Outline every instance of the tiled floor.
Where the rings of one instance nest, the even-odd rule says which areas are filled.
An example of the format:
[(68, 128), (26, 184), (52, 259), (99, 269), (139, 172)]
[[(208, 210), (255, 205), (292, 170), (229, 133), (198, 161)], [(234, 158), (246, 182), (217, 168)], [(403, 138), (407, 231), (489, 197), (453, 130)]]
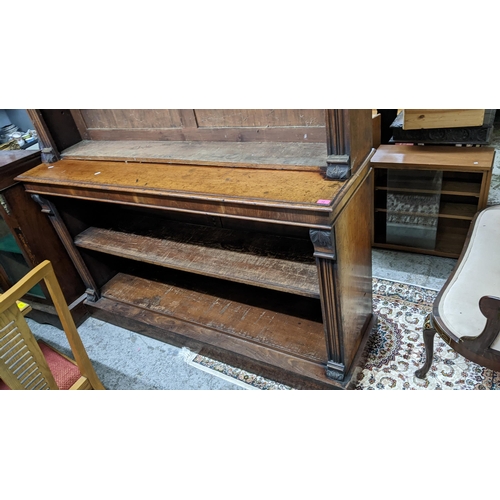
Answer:
[[(89, 318), (79, 328), (80, 335), (99, 376), (107, 389), (151, 389), (216, 390), (242, 390), (241, 387), (192, 367), (184, 361), (189, 352), (103, 322), (94, 318)], [(416, 254), (373, 249), (373, 276), (439, 290), (451, 272), (456, 262), (452, 259)], [(68, 353), (68, 347), (59, 329), (46, 325), (41, 325), (30, 320), (30, 324), (35, 334)], [(500, 204), (500, 154), (497, 153), (493, 174), (488, 204)], [(500, 126), (493, 133), (491, 145), (500, 151)]]

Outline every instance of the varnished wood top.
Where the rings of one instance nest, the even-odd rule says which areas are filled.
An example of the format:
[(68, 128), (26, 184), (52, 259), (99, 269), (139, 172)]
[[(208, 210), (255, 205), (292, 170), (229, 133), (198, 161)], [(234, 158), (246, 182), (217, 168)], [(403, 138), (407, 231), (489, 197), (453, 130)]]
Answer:
[(33, 157), (40, 156), (40, 152), (31, 150), (9, 150), (5, 151), (0, 151), (0, 168), (28, 158)]
[(184, 165), (147, 164), (124, 162), (69, 160), (62, 160), (51, 165), (40, 165), (18, 177), (21, 182), (51, 185), (63, 185), (69, 188), (82, 186), (102, 190), (114, 190), (145, 193), (150, 192), (172, 193), (186, 197), (216, 198), (222, 201), (231, 198), (279, 203), (303, 204), (325, 208), (325, 204), (317, 204), (318, 200), (333, 200), (344, 184), (336, 181), (326, 181), (319, 172), (299, 171), (293, 172), (276, 170), (212, 167)]
[(18, 175), (36, 166), (40, 161), (41, 154), (39, 150), (9, 150), (5, 151), (0, 151), (0, 191), (8, 188), (15, 184), (14, 178)]
[(371, 162), (376, 166), (383, 166), (400, 165), (420, 167), (431, 166), (437, 168), (455, 167), (462, 168), (472, 171), (476, 170), (481, 171), (492, 167), (495, 149), (490, 147), (467, 147), (445, 146), (419, 146), (397, 145), (381, 145), (372, 157)]

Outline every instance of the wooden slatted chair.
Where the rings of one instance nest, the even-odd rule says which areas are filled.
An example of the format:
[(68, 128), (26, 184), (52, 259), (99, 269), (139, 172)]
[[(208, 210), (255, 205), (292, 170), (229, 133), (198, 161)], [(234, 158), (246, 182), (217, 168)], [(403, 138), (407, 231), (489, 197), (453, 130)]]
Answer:
[[(37, 266), (15, 285), (0, 296), (0, 389), (35, 389), (39, 390), (56, 389), (104, 389), (88, 357), (50, 262), (46, 260)], [(44, 280), (54, 304), (75, 359), (74, 361), (46, 344), (35, 339), (16, 301), (20, 299), (36, 284)]]
[(419, 378), (424, 378), (432, 365), (434, 337), (436, 333), (453, 349), (466, 358), (480, 365), (500, 372), (500, 260), (498, 254), (500, 242), (500, 204), (485, 209), (478, 213), (473, 221), (461, 255), (455, 268), (434, 302), (432, 313), (426, 318), (423, 332), (426, 355), (425, 363), (414, 375)]

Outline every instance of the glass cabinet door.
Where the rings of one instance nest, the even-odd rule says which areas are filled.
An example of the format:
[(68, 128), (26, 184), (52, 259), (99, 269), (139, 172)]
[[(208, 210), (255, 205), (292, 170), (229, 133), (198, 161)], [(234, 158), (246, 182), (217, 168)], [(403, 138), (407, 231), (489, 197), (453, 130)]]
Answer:
[(442, 178), (442, 171), (389, 170), (387, 174), (387, 199), (386, 242), (391, 244), (411, 246), (417, 248), (434, 249), (436, 245), (436, 239), (441, 198)]
[[(3, 269), (5, 275), (12, 286), (26, 275), (31, 269), (24, 257), (16, 241), (4, 219), (0, 215), (0, 265)], [(41, 298), (46, 298), (39, 284), (35, 286), (27, 294)]]

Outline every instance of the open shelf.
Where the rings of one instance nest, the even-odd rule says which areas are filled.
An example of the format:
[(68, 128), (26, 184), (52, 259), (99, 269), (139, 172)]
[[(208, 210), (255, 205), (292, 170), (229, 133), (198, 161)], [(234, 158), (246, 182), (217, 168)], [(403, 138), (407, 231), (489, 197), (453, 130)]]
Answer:
[(454, 219), (472, 220), (477, 211), (477, 205), (462, 203), (442, 202), (440, 205), (440, 210), (439, 217)]
[[(472, 220), (472, 219), (477, 211), (477, 205), (461, 203), (444, 202), (440, 204), (440, 209), (438, 214), (435, 214), (416, 212), (390, 211), (390, 213), (401, 215), (424, 217), (429, 217), (433, 218), (437, 217), (444, 218), (468, 220)], [(376, 212), (388, 213), (388, 209), (379, 208), (375, 208)]]
[[(92, 227), (79, 234), (75, 239), (76, 246), (90, 250), (159, 266), (295, 294), (319, 299), (319, 285), (316, 264), (311, 259), (312, 251), (307, 252), (311, 243), (293, 238), (277, 238), (271, 235), (265, 237), (249, 234), (245, 240), (239, 232), (214, 228), (203, 228), (187, 224), (165, 223), (162, 228), (153, 236)], [(303, 255), (297, 252), (301, 246), (305, 247)], [(224, 248), (224, 241), (229, 243), (232, 249)], [(288, 259), (281, 258), (288, 249)], [(298, 261), (290, 260), (295, 255)]]
[(395, 185), (391, 185), (391, 187), (383, 186), (376, 186), (374, 189), (384, 191), (394, 191), (402, 193), (440, 194), (445, 194), (463, 196), (479, 197), (480, 194), (481, 184), (473, 182), (461, 182), (459, 181), (443, 180), (441, 189), (437, 190), (427, 189), (425, 187), (425, 183), (423, 183), (418, 186), (413, 183), (411, 189), (407, 184)]
[(212, 142), (190, 141), (159, 141), (131, 140), (109, 141), (103, 140), (91, 141), (85, 140), (62, 151), (62, 157), (68, 159), (130, 161), (144, 163), (165, 163), (191, 165), (211, 165), (235, 167), (244, 167), (291, 170), (315, 170), (326, 165), (326, 147), (324, 143), (272, 142), (229, 142), (216, 141)]
[(326, 378), (324, 370), (326, 356), (323, 323), (303, 316), (295, 316), (239, 300), (242, 296), (237, 294), (226, 297), (210, 293), (210, 289), (202, 291), (195, 289), (151, 280), (120, 272), (102, 288), (100, 301), (86, 304), (105, 314), (117, 314), (125, 321), (143, 323), (142, 330), (163, 340), (180, 342), (185, 345), (208, 344), (257, 361), (268, 360), (271, 351), (274, 365), (289, 372), (328, 384), (336, 384)]

